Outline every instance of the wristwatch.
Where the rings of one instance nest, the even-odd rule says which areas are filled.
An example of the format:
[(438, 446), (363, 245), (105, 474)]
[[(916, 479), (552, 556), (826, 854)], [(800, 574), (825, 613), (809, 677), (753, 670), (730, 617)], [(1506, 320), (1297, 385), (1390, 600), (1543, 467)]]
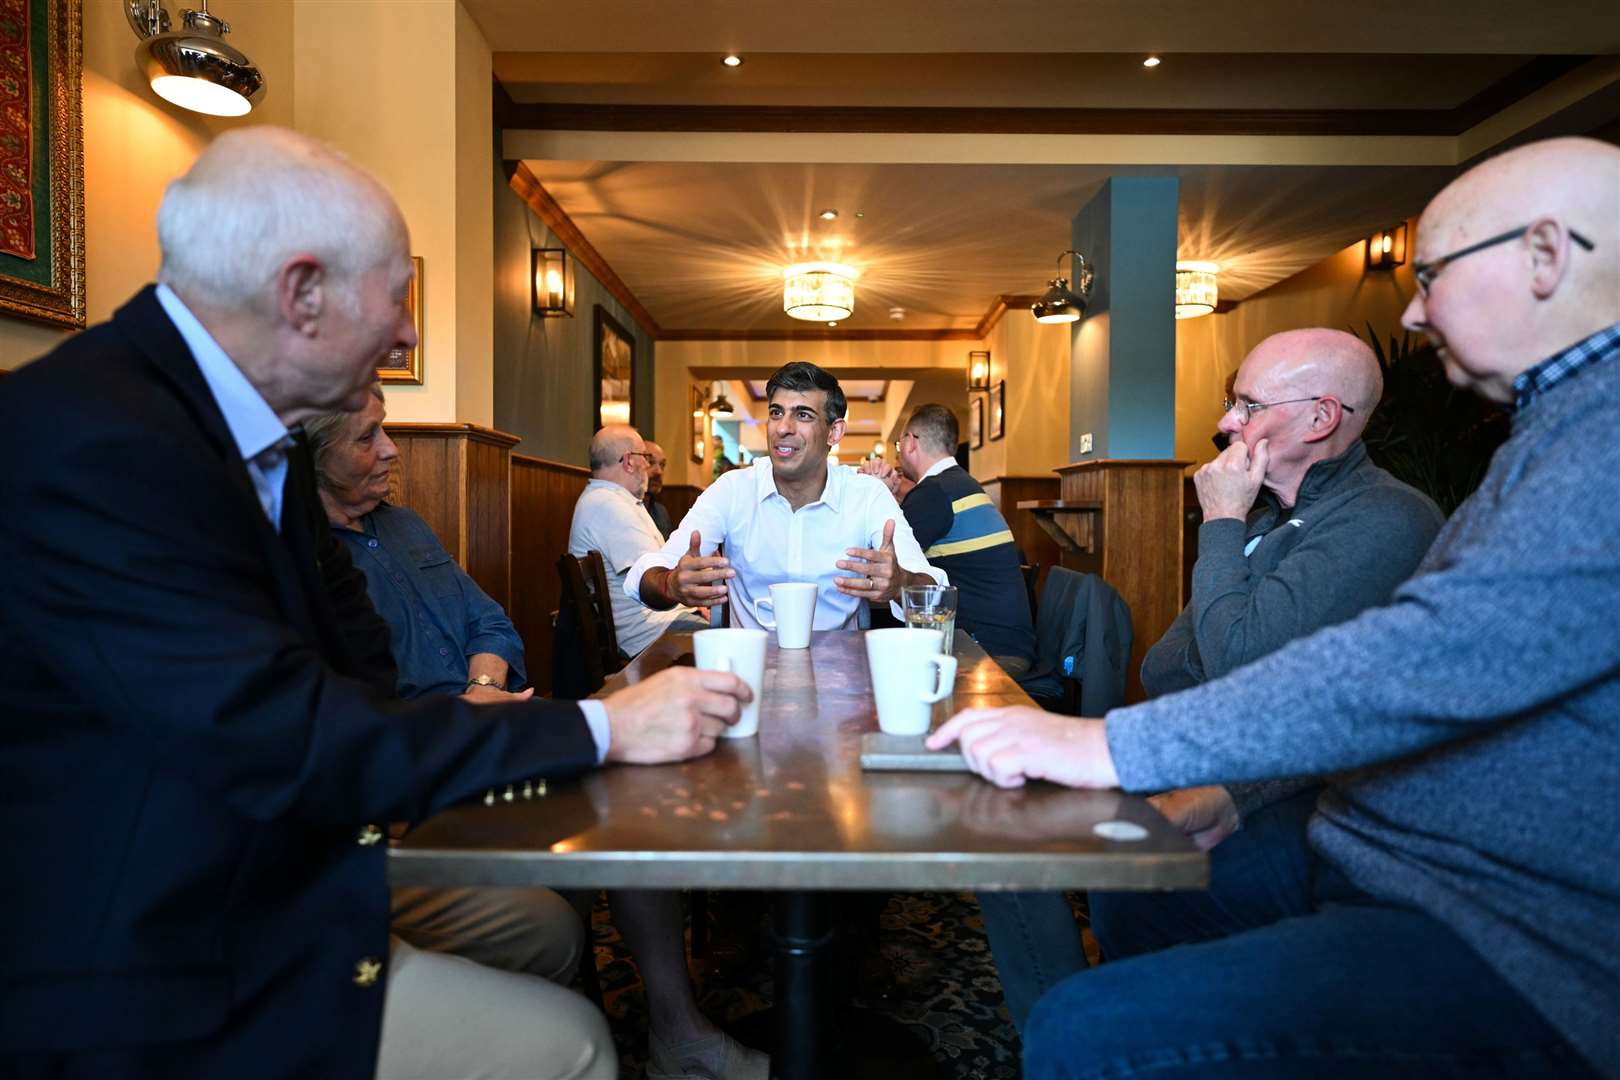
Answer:
[(482, 674), (468, 680), (466, 688), (469, 690), (476, 686), (488, 687), (493, 686), (499, 688), (499, 684), (495, 678), (487, 674)]

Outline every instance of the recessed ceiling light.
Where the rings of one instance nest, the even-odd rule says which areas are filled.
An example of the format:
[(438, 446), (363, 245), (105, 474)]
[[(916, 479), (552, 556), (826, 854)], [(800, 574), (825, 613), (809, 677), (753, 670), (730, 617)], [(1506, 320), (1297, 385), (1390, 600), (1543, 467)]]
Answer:
[(735, 54), (727, 54), (722, 61), (725, 66), (736, 68), (743, 64), (743, 58)]
[(839, 215), (839, 211), (835, 209), (830, 208), (820, 211), (818, 216), (825, 221), (832, 221), (837, 219)]
[(1143, 67), (1152, 68), (1159, 66), (1161, 62), (1160, 58), (1156, 56), (1148, 56), (1143, 62)]
[(832, 321), (825, 324), (830, 328), (835, 327), (839, 324), (835, 321)]
[(856, 211), (854, 216), (858, 219), (864, 219), (864, 211), (859, 210)]

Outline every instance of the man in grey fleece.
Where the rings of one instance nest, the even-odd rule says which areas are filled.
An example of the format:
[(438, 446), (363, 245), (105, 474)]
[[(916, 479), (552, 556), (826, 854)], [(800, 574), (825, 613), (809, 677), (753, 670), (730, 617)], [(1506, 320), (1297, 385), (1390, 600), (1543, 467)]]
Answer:
[(1291, 644), (1227, 677), (1096, 720), (1072, 721), (1022, 709), (966, 710), (929, 739), (936, 749), (959, 739), (972, 768), (1005, 787), (1036, 777), (1074, 786), (1153, 789), (1331, 773), (1294, 876), (1266, 886), (1304, 901), (1300, 915), (1234, 906), (1220, 923), (1061, 984), (1037, 1005), (1026, 1035), (1026, 1077), (1157, 1069), (1157, 1075), (1365, 1075), (1374, 1073), (1620, 1075), (1620, 855), (1611, 820), (1620, 768), (1620, 504), (1610, 497), (1620, 460), (1620, 149), (1586, 139), (1560, 139), (1519, 148), (1486, 162), (1449, 185), (1426, 209), (1415, 240), (1418, 289), (1404, 320), (1435, 342), (1449, 380), (1514, 410), (1513, 429), (1477, 492), (1450, 519), (1416, 573), (1385, 606)]
[[(1353, 334), (1312, 327), (1273, 335), (1251, 350), (1238, 371), (1219, 429), (1231, 440), (1227, 448), (1193, 477), (1203, 513), (1191, 601), (1143, 661), (1142, 682), (1151, 698), (1173, 693), (1226, 674), (1290, 642), (1389, 601), (1392, 591), (1415, 570), (1444, 520), (1434, 502), (1370, 462), (1360, 436), (1382, 395), (1382, 373), (1370, 348)], [(1090, 905), (1092, 930), (1107, 956), (1126, 955), (1140, 923), (1201, 922), (1204, 906), (1223, 904), (1222, 886), (1230, 876), (1240, 881), (1272, 859), (1289, 860), (1316, 802), (1319, 780), (1298, 778), (1251, 784), (1209, 785), (1155, 795), (1154, 805), (1207, 851), (1244, 823), (1250, 827), (1240, 842), (1223, 845), (1212, 857), (1213, 890), (1196, 894), (1093, 893)], [(1086, 965), (1079, 929), (1062, 893), (981, 893), (980, 902), (1010, 1014), (1021, 1031), (1038, 996)]]

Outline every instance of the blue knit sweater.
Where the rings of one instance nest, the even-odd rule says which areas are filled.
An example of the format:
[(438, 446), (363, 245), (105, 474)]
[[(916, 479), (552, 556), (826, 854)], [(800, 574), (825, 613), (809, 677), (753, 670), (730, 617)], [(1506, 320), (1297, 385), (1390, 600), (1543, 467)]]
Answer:
[(1522, 407), (1480, 488), (1449, 520), (1413, 578), (1397, 590), (1391, 603), (1287, 646), (1228, 677), (1107, 716), (1107, 739), (1124, 788), (1141, 791), (1301, 774), (1335, 774), (1309, 830), (1316, 850), (1372, 895), (1424, 910), (1457, 932), (1603, 1073), (1620, 1075), (1620, 796), (1620, 497), (1620, 338), (1611, 327), (1600, 361), (1583, 368)]

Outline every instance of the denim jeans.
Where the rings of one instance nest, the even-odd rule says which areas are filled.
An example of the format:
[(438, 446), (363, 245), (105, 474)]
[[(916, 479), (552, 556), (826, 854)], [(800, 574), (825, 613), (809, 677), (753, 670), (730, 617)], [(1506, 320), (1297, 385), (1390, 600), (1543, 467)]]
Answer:
[(1472, 949), (1432, 916), (1376, 901), (1312, 854), (1303, 835), (1315, 793), (1306, 793), (1251, 815), (1244, 828), (1215, 849), (1210, 890), (1196, 894), (1091, 894), (1092, 925), (1108, 964), (1068, 978), (1040, 999), (1026, 1024), (1024, 1074), (1028, 1080), (1138, 1076), (1204, 1078), (1582, 1076), (1594, 1075), (1547, 1022)]
[[(1092, 892), (1090, 899), (1092, 930), (1105, 957), (1129, 955), (1189, 940), (1202, 940), (1232, 932), (1231, 916), (1225, 910), (1227, 886), (1247, 909), (1261, 902), (1271, 919), (1305, 912), (1308, 899), (1291, 884), (1307, 873), (1308, 852), (1303, 833), (1320, 789), (1312, 789), (1252, 813), (1240, 831), (1211, 852), (1211, 889), (1205, 892), (1162, 894)], [(1080, 931), (1065, 896), (1052, 892), (982, 892), (977, 895), (1007, 1007), (1017, 1029), (1022, 1033), (1036, 1001), (1068, 976), (1087, 968)], [(1128, 934), (1135, 920), (1112, 918), (1115, 910), (1133, 911), (1142, 908), (1161, 912), (1162, 937), (1150, 942), (1111, 940), (1113, 934)]]

